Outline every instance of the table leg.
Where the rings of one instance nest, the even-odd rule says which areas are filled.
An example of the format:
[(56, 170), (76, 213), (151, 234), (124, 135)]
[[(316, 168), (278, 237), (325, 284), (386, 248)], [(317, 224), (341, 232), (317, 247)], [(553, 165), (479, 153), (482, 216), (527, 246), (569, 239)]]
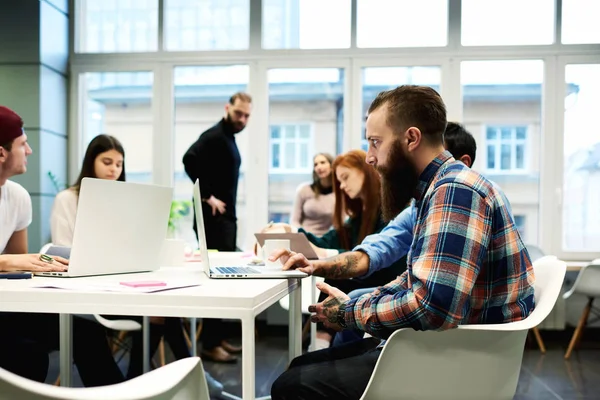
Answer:
[(150, 343), (150, 326), (149, 317), (145, 316), (143, 318), (142, 330), (143, 340), (143, 373), (149, 372), (150, 368), (150, 357), (149, 353)]
[[(314, 323), (310, 323), (310, 338), (309, 351), (315, 351), (316, 347), (316, 341), (317, 325)], [(317, 299), (316, 279), (314, 275), (310, 276), (311, 292), (311, 304), (315, 304)], [(307, 281), (306, 277), (303, 281)]]
[(60, 337), (59, 344), (60, 358), (59, 362), (60, 374), (60, 385), (66, 387), (71, 387), (72, 354), (72, 316), (69, 314), (59, 314), (59, 331)]
[(289, 306), (289, 322), (288, 327), (289, 333), (289, 337), (288, 341), (289, 345), (289, 363), (296, 357), (302, 354), (302, 315), (301, 304), (302, 300), (301, 296), (300, 281), (297, 288), (289, 294), (290, 305)]
[(192, 357), (198, 356), (197, 355), (197, 343), (196, 339), (197, 335), (197, 318), (190, 318), (190, 331), (191, 349)]
[(255, 321), (254, 317), (250, 315), (242, 319), (242, 398), (245, 400), (255, 399), (256, 394), (255, 389), (255, 370), (256, 366), (255, 359)]

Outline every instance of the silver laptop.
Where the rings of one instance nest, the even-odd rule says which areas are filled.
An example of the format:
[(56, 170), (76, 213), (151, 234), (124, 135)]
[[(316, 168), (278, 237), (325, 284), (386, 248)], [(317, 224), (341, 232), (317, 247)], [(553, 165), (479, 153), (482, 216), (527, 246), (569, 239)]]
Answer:
[(83, 178), (81, 185), (72, 246), (70, 251), (68, 272), (49, 272), (36, 274), (57, 277), (73, 277), (155, 271), (160, 267), (159, 257), (161, 248), (166, 237), (173, 192), (172, 188), (152, 185), (87, 178)]
[(199, 248), (201, 255), (204, 272), (211, 278), (244, 279), (257, 279), (274, 278), (278, 279), (289, 278), (299, 278), (306, 277), (307, 274), (294, 270), (283, 271), (280, 267), (269, 267), (252, 264), (248, 264), (236, 266), (217, 266), (211, 267), (204, 228), (204, 221), (201, 203), (201, 194), (198, 180), (195, 181), (194, 188), (194, 204), (196, 213)]

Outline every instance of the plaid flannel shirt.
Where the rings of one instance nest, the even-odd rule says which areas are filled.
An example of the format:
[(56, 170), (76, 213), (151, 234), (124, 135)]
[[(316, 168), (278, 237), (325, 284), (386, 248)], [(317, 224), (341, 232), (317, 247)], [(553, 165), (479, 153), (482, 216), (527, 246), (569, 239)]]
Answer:
[(415, 195), (417, 214), (414, 236), (408, 256), (407, 271), (392, 282), (371, 293), (349, 301), (345, 306), (347, 329), (359, 329), (379, 338), (387, 338), (397, 329), (410, 327), (416, 330), (445, 330), (464, 324), (488, 324), (512, 322), (526, 318), (534, 307), (534, 277), (531, 260), (519, 234), (505, 199), (497, 187), (481, 175), (455, 160), (446, 150), (430, 163), (420, 176)]

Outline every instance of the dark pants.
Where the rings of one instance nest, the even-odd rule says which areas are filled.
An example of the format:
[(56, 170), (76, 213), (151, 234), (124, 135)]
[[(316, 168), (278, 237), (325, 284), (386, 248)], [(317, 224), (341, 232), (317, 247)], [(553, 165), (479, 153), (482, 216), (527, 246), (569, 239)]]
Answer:
[[(216, 214), (218, 215), (213, 216), (211, 206), (203, 202), (202, 205), (202, 211), (204, 220), (206, 240), (208, 249), (213, 249), (230, 252), (236, 251), (237, 222), (234, 216)], [(220, 319), (205, 319), (203, 321), (203, 326), (200, 338), (203, 350), (209, 351), (220, 345), (225, 338), (223, 330), (223, 321)], [(196, 217), (194, 214), (193, 229), (198, 237)]]
[[(59, 349), (59, 318), (56, 314), (18, 313), (0, 313), (0, 367), (29, 379), (44, 383), (47, 375), (49, 363), (49, 352)], [(125, 380), (113, 357), (106, 338), (106, 329), (101, 325), (93, 321), (82, 318), (73, 317), (73, 357), (83, 383), (85, 387), (111, 385)]]
[[(202, 207), (205, 229), (206, 240), (208, 249), (231, 252), (229, 251), (236, 251), (237, 222), (235, 217), (227, 214), (217, 214), (213, 217), (211, 206), (203, 202)], [(194, 213), (193, 229), (198, 237), (196, 216)]]
[[(186, 358), (191, 356), (191, 354), (184, 337), (182, 329), (181, 319), (174, 317), (166, 317), (164, 324), (150, 324), (150, 344), (149, 353), (151, 358), (154, 354), (162, 338), (164, 339), (171, 349), (176, 360)], [(143, 374), (143, 338), (142, 331), (134, 331), (132, 334), (132, 349), (131, 349), (129, 366), (127, 374), (127, 380)], [(127, 317), (127, 319), (134, 319), (141, 323), (142, 317)]]
[(382, 349), (376, 349), (379, 339), (369, 338), (360, 341), (337, 347), (329, 348), (305, 354), (294, 359), (287, 370), (272, 384), (271, 395), (272, 400), (308, 399), (312, 400), (325, 399), (360, 399), (368, 383)]

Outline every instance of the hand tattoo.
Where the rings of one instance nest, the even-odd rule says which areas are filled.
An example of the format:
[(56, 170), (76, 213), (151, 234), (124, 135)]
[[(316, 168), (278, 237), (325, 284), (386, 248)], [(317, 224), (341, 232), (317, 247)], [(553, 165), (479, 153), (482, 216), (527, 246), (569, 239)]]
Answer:
[(330, 268), (328, 270), (327, 276), (331, 278), (338, 279), (354, 277), (358, 266), (358, 257), (355, 255), (350, 253), (350, 254), (338, 256), (334, 259), (334, 265)]
[(327, 300), (323, 304), (323, 313), (327, 319), (329, 323), (333, 324), (337, 324), (337, 313), (341, 306), (346, 304), (347, 298), (341, 297), (337, 297)]

